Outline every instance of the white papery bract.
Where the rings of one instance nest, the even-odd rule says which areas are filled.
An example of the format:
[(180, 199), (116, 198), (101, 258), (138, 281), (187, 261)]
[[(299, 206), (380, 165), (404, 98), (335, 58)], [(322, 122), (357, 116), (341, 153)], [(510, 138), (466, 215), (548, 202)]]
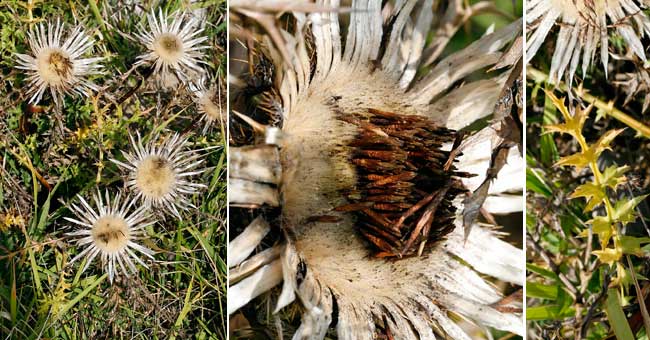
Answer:
[(643, 12), (640, 7), (644, 3), (636, 0), (607, 0), (599, 1), (575, 0), (526, 0), (527, 12), (526, 20), (530, 27), (534, 27), (527, 41), (526, 56), (528, 62), (533, 58), (543, 44), (554, 25), (559, 25), (559, 31), (552, 57), (549, 78), (552, 83), (558, 83), (566, 74), (571, 84), (579, 64), (582, 64), (582, 71), (584, 75), (593, 61), (597, 52), (606, 74), (609, 57), (609, 35), (615, 31), (623, 38), (632, 53), (644, 62), (646, 61), (645, 48), (642, 43), (641, 38), (646, 34), (650, 34), (650, 20)]
[(147, 17), (148, 27), (143, 27), (137, 35), (141, 42), (147, 49), (146, 53), (138, 57), (138, 64), (153, 64), (154, 72), (162, 77), (163, 83), (168, 83), (168, 77), (175, 76), (181, 81), (186, 82), (190, 80), (201, 71), (201, 66), (203, 55), (202, 50), (209, 47), (201, 44), (207, 40), (207, 36), (200, 36), (204, 29), (196, 17), (186, 13), (176, 12), (169, 16), (160, 9), (157, 16), (153, 10)]
[(126, 275), (137, 272), (135, 262), (147, 268), (147, 264), (139, 256), (143, 255), (153, 260), (153, 251), (136, 242), (146, 236), (144, 228), (155, 223), (152, 216), (144, 206), (136, 206), (137, 201), (127, 196), (123, 201), (121, 191), (111, 200), (107, 190), (103, 198), (99, 190), (93, 195), (94, 209), (82, 196), (78, 196), (80, 205), (70, 204), (71, 208), (76, 218), (65, 217), (66, 220), (81, 228), (65, 235), (75, 240), (76, 246), (85, 248), (72, 259), (71, 264), (83, 258), (87, 260), (81, 272), (84, 272), (99, 254), (104, 270), (108, 273), (111, 283), (120, 271)]
[(45, 92), (49, 87), (52, 99), (57, 106), (63, 105), (63, 99), (65, 95), (76, 94), (83, 96), (89, 96), (92, 91), (97, 91), (97, 86), (86, 77), (99, 74), (102, 67), (99, 62), (105, 58), (100, 57), (82, 58), (84, 54), (92, 49), (94, 42), (79, 25), (66, 35), (64, 31), (64, 24), (58, 19), (55, 24), (49, 23), (45, 25), (41, 23), (28, 33), (30, 49), (30, 54), (16, 54), (17, 60), (17, 68), (26, 71), (28, 83), (27, 95), (30, 96), (29, 102), (33, 104), (39, 103)]
[(138, 132), (137, 139), (130, 135), (133, 152), (123, 152), (126, 162), (115, 159), (110, 159), (122, 168), (128, 170), (128, 177), (126, 184), (147, 207), (162, 208), (180, 218), (180, 211), (195, 207), (191, 202), (189, 196), (199, 192), (206, 185), (191, 182), (191, 177), (206, 172), (206, 168), (199, 168), (204, 162), (203, 156), (198, 152), (189, 148), (189, 141), (176, 132), (170, 136), (161, 138), (154, 136), (148, 144), (144, 145)]

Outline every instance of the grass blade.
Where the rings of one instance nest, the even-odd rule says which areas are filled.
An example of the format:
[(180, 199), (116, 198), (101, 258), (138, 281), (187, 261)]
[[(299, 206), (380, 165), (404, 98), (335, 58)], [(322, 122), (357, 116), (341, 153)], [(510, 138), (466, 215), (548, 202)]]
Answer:
[(619, 340), (635, 340), (631, 329), (628, 323), (622, 308), (620, 304), (620, 300), (618, 290), (615, 288), (610, 288), (608, 292), (605, 309), (606, 314), (614, 333)]

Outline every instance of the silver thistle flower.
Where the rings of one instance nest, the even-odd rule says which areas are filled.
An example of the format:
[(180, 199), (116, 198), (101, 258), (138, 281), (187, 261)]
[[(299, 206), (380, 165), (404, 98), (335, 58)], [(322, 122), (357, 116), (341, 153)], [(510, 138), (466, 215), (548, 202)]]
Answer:
[(100, 73), (102, 66), (98, 63), (105, 58), (100, 57), (82, 58), (83, 54), (91, 50), (94, 42), (79, 25), (69, 33), (64, 41), (64, 26), (58, 18), (56, 24), (38, 25), (28, 35), (31, 54), (17, 54), (17, 68), (27, 71), (29, 81), (27, 95), (31, 96), (28, 102), (36, 104), (40, 101), (45, 91), (49, 88), (55, 105), (59, 106), (63, 105), (63, 96), (75, 93), (81, 96), (89, 96), (91, 91), (97, 91), (97, 86), (85, 77)]
[(201, 66), (203, 55), (202, 50), (209, 47), (201, 44), (207, 40), (207, 36), (200, 36), (204, 29), (197, 18), (186, 13), (176, 12), (168, 16), (159, 9), (158, 16), (153, 11), (147, 16), (148, 28), (143, 27), (137, 35), (140, 40), (147, 48), (148, 52), (140, 56), (137, 64), (153, 64), (154, 72), (162, 77), (163, 83), (167, 83), (169, 77), (174, 76), (185, 83), (201, 71)]
[(533, 32), (528, 38), (526, 53), (528, 63), (539, 50), (553, 26), (558, 23), (560, 27), (552, 58), (549, 79), (552, 83), (557, 83), (567, 74), (570, 84), (580, 63), (584, 74), (593, 61), (600, 45), (600, 60), (606, 73), (609, 59), (609, 27), (615, 27), (616, 32), (622, 36), (632, 52), (645, 62), (647, 60), (641, 38), (646, 34), (650, 34), (650, 20), (643, 12), (638, 4), (644, 3), (636, 0), (622, 0), (594, 1), (580, 0), (575, 1), (567, 0), (526, 0), (527, 15), (526, 19)]
[[(436, 63), (432, 52), (444, 49), (447, 40), (441, 39), (429, 50), (427, 39), (436, 28), (445, 33), (444, 19), (435, 27), (432, 12), (433, 1), (408, 0), (388, 3), (384, 9), (381, 1), (353, 0), (349, 20), (339, 20), (338, 1), (323, 0), (312, 3), (263, 2), (258, 5), (248, 1), (231, 1), (230, 10), (260, 21), (268, 33), (257, 52), (268, 50), (276, 70), (275, 79), (281, 127), (256, 127), (256, 131), (265, 131), (264, 144), (230, 149), (229, 200), (232, 206), (257, 207), (280, 206), (284, 242), (254, 254), (272, 228), (260, 216), (229, 244), (229, 276), (228, 313), (233, 313), (273, 287), (283, 284), (275, 311), (298, 301), (302, 309), (302, 322), (293, 339), (325, 339), (337, 310), (336, 334), (342, 339), (374, 339), (381, 328), (389, 329), (395, 339), (471, 338), (447, 313), (454, 313), (481, 325), (524, 334), (522, 315), (497, 309), (502, 297), (480, 274), (522, 286), (524, 274), (523, 251), (499, 239), (496, 231), (475, 224), (466, 241), (462, 231), (462, 216), (452, 213), (463, 205), (459, 197), (444, 194), (460, 181), (471, 191), (480, 186), (489, 167), (492, 141), (498, 140), (495, 126), (486, 127), (464, 141), (463, 155), (454, 164), (458, 171), (470, 171), (481, 176), (450, 180), (447, 187), (430, 195), (426, 204), (447, 211), (443, 219), (430, 210), (420, 218), (433, 229), (445, 227), (443, 238), (421, 238), (415, 248), (400, 248), (390, 255), (390, 248), (404, 240), (383, 232), (395, 228), (400, 213), (413, 208), (409, 179), (419, 175), (403, 170), (401, 143), (388, 144), (397, 129), (404, 129), (403, 140), (409, 140), (412, 130), (407, 122), (444, 135), (440, 127), (458, 130), (492, 114), (510, 70), (478, 81), (466, 81), (467, 76), (498, 63), (504, 49), (522, 29), (521, 20), (490, 34)], [(521, 211), (522, 183), (500, 175), (495, 181), (485, 208), (494, 213)], [(510, 148), (505, 173), (523, 174), (523, 161), (516, 148)], [(274, 24), (274, 9), (292, 15), (291, 33)], [(376, 165), (383, 170), (400, 169), (398, 175), (382, 176), (359, 169)], [(367, 193), (375, 200), (356, 204), (352, 200)], [(360, 219), (384, 224), (384, 229), (359, 224)], [(369, 249), (381, 248), (389, 241), (383, 252), (369, 257)], [(348, 31), (344, 45), (339, 34)], [(429, 70), (416, 78), (418, 69)], [(394, 257), (390, 262), (378, 255)], [(358, 145), (375, 147), (362, 150)], [(409, 256), (399, 257), (407, 249)], [(349, 21), (347, 29), (340, 26)]]
[(71, 260), (70, 265), (82, 258), (87, 258), (86, 263), (82, 270), (83, 273), (98, 255), (99, 255), (105, 271), (108, 273), (110, 282), (119, 273), (118, 268), (126, 275), (137, 272), (134, 261), (147, 268), (147, 266), (137, 253), (139, 253), (153, 260), (153, 251), (135, 242), (146, 236), (144, 228), (155, 223), (151, 215), (143, 205), (133, 209), (136, 201), (128, 196), (122, 201), (120, 191), (111, 201), (108, 191), (105, 192), (104, 201), (99, 190), (93, 195), (95, 210), (82, 196), (78, 196), (80, 205), (71, 204), (71, 208), (76, 218), (65, 217), (66, 220), (80, 227), (81, 229), (65, 234), (69, 237), (76, 239), (76, 246), (86, 248)]
[[(209, 85), (209, 82), (204, 75), (196, 82), (192, 82), (187, 86), (194, 96), (193, 99), (197, 106), (198, 113), (202, 114), (201, 121), (204, 122), (203, 133), (205, 133), (212, 127), (216, 125), (220, 126), (225, 123), (225, 107), (222, 106), (223, 101), (221, 88), (220, 84)], [(220, 78), (217, 78), (219, 82), (220, 83)]]
[(191, 177), (206, 172), (206, 168), (199, 168), (204, 162), (203, 156), (195, 150), (189, 149), (189, 140), (177, 133), (165, 138), (154, 137), (148, 144), (144, 145), (138, 132), (137, 141), (130, 135), (133, 152), (122, 152), (127, 163), (114, 159), (110, 160), (129, 172), (126, 185), (136, 193), (136, 197), (143, 200), (145, 207), (162, 208), (180, 218), (180, 211), (195, 207), (190, 201), (189, 195), (197, 193), (207, 186), (203, 184), (191, 182)]

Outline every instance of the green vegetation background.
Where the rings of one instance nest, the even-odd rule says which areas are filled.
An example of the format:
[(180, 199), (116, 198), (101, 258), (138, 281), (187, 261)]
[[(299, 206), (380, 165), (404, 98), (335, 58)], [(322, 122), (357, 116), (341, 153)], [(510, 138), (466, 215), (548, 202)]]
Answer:
[[(527, 85), (527, 133), (526, 146), (527, 206), (526, 219), (527, 241), (527, 313), (529, 339), (540, 339), (573, 337), (577, 328), (585, 339), (613, 339), (616, 323), (624, 328), (628, 323), (635, 339), (648, 339), (643, 324), (635, 279), (645, 293), (650, 270), (647, 261), (643, 259), (649, 253), (647, 224), (650, 208), (647, 198), (632, 210), (636, 219), (625, 226), (624, 234), (642, 242), (635, 247), (641, 257), (626, 254), (619, 263), (612, 265), (601, 263), (591, 251), (599, 249), (598, 238), (585, 237), (584, 233), (592, 228), (590, 221), (594, 216), (607, 216), (602, 205), (594, 209), (588, 208), (584, 198), (569, 199), (570, 194), (579, 186), (594, 180), (590, 170), (579, 171), (554, 165), (561, 157), (575, 154), (580, 148), (576, 140), (567, 135), (545, 134), (544, 126), (564, 122), (561, 113), (544, 90), (561, 97), (568, 97), (565, 88), (540, 82), (541, 75), (548, 74), (558, 31), (556, 27), (529, 65)], [(614, 190), (608, 190), (608, 199), (614, 202), (623, 202), (642, 197), (650, 191), (650, 140), (609, 114), (611, 107), (626, 113), (637, 124), (650, 126), (650, 117), (642, 112), (643, 95), (638, 95), (626, 104), (627, 88), (616, 83), (617, 77), (624, 73), (638, 71), (641, 64), (611, 57), (607, 78), (600, 62), (596, 59), (585, 75), (577, 71), (570, 100), (565, 101), (569, 105), (587, 107), (593, 100), (586, 100), (585, 93), (610, 109), (594, 108), (586, 121), (582, 134), (588, 143), (595, 143), (607, 130), (626, 129), (610, 144), (611, 150), (606, 151), (598, 158), (598, 167), (602, 171), (607, 167), (630, 167), (625, 176), (625, 184)], [(620, 35), (610, 34), (610, 54), (625, 55), (627, 49)], [(647, 36), (643, 41), (647, 47)]]
[[(190, 3), (186, 1), (61, 1), (26, 1), (4, 0), (0, 2), (0, 339), (111, 339), (120, 338), (153, 339), (163, 338), (224, 339), (226, 332), (226, 246), (225, 136), (218, 125), (205, 134), (190, 93), (183, 86), (167, 91), (160, 91), (141, 68), (124, 77), (144, 48), (134, 36), (152, 9), (195, 11), (202, 7), (206, 11), (205, 32), (209, 37), (204, 69), (214, 77), (225, 78), (226, 2), (221, 0)], [(196, 180), (208, 184), (208, 189), (191, 199), (199, 210), (185, 213), (181, 220), (169, 218), (146, 229), (149, 239), (144, 245), (156, 251), (156, 261), (133, 277), (120, 276), (112, 286), (97, 261), (82, 275), (80, 263), (66, 265), (79, 250), (63, 238), (67, 224), (62, 216), (72, 216), (68, 206), (78, 194), (88, 197), (97, 187), (115, 192), (124, 185), (122, 174), (108, 159), (121, 156), (121, 150), (129, 150), (128, 134), (139, 131), (146, 140), (152, 133), (164, 129), (189, 134), (194, 148), (206, 148), (208, 171)], [(61, 18), (69, 29), (80, 23), (95, 40), (94, 54), (106, 57), (104, 73), (91, 77), (101, 88), (100, 94), (89, 98), (67, 97), (62, 111), (54, 109), (48, 93), (37, 106), (27, 104), (25, 74), (16, 68), (14, 53), (28, 53), (27, 32), (37, 23)], [(122, 103), (110, 106), (134, 88), (138, 89)]]

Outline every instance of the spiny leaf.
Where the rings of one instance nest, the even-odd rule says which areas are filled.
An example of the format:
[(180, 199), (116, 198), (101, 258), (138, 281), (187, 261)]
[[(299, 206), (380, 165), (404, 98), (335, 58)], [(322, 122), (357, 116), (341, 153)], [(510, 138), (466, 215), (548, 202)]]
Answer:
[(580, 136), (585, 122), (589, 114), (593, 107), (593, 104), (583, 110), (580, 106), (576, 108), (575, 115), (571, 115), (568, 109), (564, 103), (565, 98), (558, 98), (552, 93), (547, 91), (546, 94), (548, 98), (550, 98), (553, 103), (563, 115), (565, 123), (547, 125), (545, 126), (546, 132), (555, 132), (566, 133), (574, 136), (575, 137)]
[(637, 205), (645, 199), (649, 195), (645, 195), (636, 197), (632, 199), (622, 199), (617, 202), (614, 208), (612, 219), (621, 223), (624, 225), (635, 220), (634, 211)]
[(619, 185), (624, 184), (627, 180), (624, 174), (630, 169), (628, 165), (624, 166), (618, 167), (615, 164), (606, 168), (603, 173), (603, 182), (602, 184), (607, 186), (615, 190)]
[(586, 223), (593, 225), (592, 226), (593, 233), (597, 234), (601, 243), (601, 248), (605, 248), (609, 242), (613, 233), (612, 224), (607, 216), (598, 216)]
[(620, 239), (620, 243), (622, 250), (624, 254), (630, 254), (638, 256), (643, 256), (645, 252), (642, 248), (642, 244), (650, 243), (650, 238), (646, 237), (639, 237), (627, 236), (621, 235), (619, 239)]
[(602, 250), (598, 250), (591, 252), (598, 257), (601, 262), (607, 264), (611, 265), (619, 261), (622, 256), (622, 250), (618, 247), (614, 248), (605, 248)]
[(576, 188), (576, 190), (569, 196), (570, 198), (585, 197), (587, 201), (587, 205), (584, 209), (585, 212), (593, 210), (597, 206), (602, 203), (606, 196), (605, 189), (591, 182), (588, 182)]
[(574, 154), (569, 156), (563, 157), (557, 162), (553, 165), (557, 167), (564, 166), (573, 166), (579, 171), (589, 164), (597, 161), (597, 155), (595, 155), (592, 148), (587, 148), (589, 149), (582, 151), (584, 152)]
[(624, 129), (619, 129), (617, 130), (611, 130), (602, 135), (597, 142), (588, 147), (586, 150), (582, 150), (582, 152), (561, 158), (554, 166), (574, 166), (578, 171), (591, 163), (596, 163), (601, 153), (605, 150), (610, 149), (609, 145)]
[(624, 129), (617, 129), (613, 130), (610, 130), (606, 132), (599, 138), (597, 142), (593, 144), (590, 148), (594, 149), (594, 154), (599, 155), (605, 150), (611, 149), (610, 144), (618, 135), (624, 131)]

